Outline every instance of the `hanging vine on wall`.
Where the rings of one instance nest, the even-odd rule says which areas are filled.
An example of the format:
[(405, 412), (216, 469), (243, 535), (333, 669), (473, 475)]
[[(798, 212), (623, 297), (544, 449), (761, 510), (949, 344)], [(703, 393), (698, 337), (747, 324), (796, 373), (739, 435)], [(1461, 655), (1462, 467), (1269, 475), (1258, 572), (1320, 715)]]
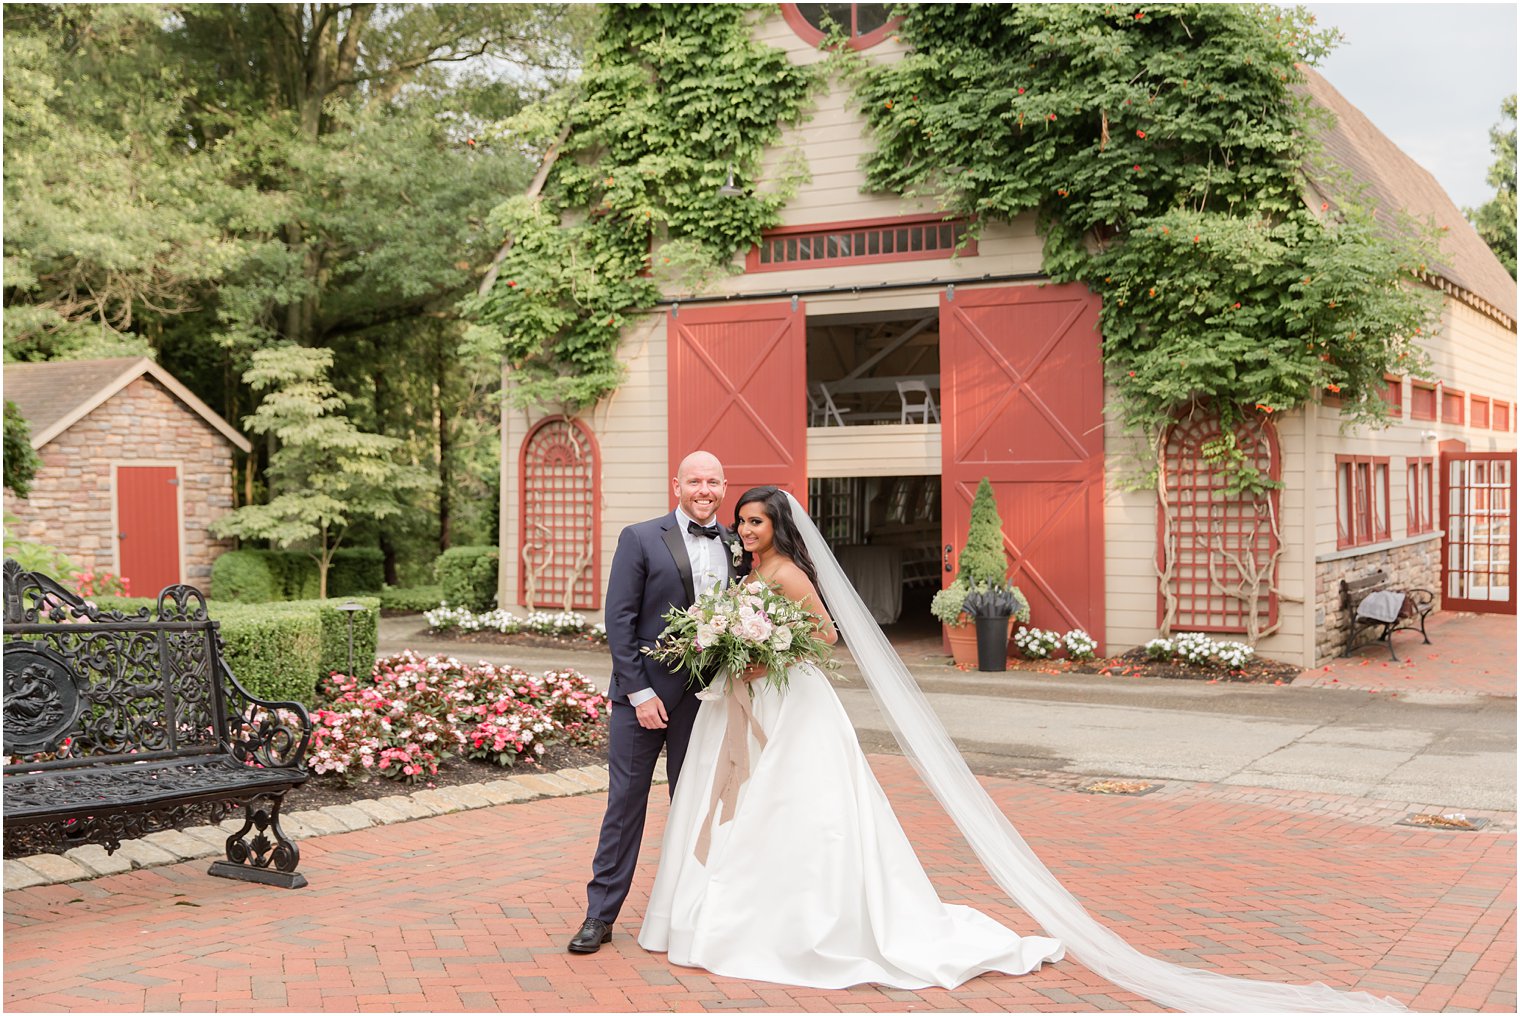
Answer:
[[(1279, 414), (1334, 392), (1352, 420), (1385, 419), (1384, 373), (1418, 373), (1425, 363), (1415, 338), (1432, 327), (1437, 303), (1412, 282), (1424, 271), (1427, 236), (1408, 228), (1396, 239), (1353, 203), (1307, 207), (1304, 171), (1316, 114), (1301, 91), (1298, 64), (1327, 53), (1335, 34), (1316, 30), (1307, 12), (1263, 6), (1211, 5), (905, 5), (900, 34), (913, 51), (898, 63), (861, 69), (856, 87), (876, 143), (867, 165), (869, 184), (884, 191), (935, 195), (947, 212), (985, 222), (1036, 212), (1045, 241), (1045, 269), (1056, 281), (1080, 280), (1101, 297), (1105, 367), (1119, 394), (1122, 423), (1157, 440), (1184, 410), (1216, 414), (1226, 434), (1249, 414)], [(1219, 464), (1239, 492), (1271, 486), (1221, 447)]]
[[(632, 4), (609, 6), (575, 94), (537, 108), (513, 125), (517, 138), (544, 147), (568, 123), (571, 128), (539, 199), (515, 198), (499, 206), (492, 223), (512, 238), (490, 290), (465, 307), (472, 319), (471, 342), (475, 354), (505, 360), (516, 372), (515, 399), (521, 405), (584, 407), (614, 391), (624, 374), (615, 350), (631, 310), (650, 307), (671, 275), (704, 275), (718, 269), (779, 221), (779, 212), (795, 190), (795, 176), (755, 188), (762, 157), (781, 137), (782, 126), (799, 120), (819, 76), (814, 69), (792, 66), (782, 52), (751, 38), (752, 7), (736, 5)], [(718, 194), (731, 171), (742, 187), (739, 196)], [(657, 243), (659, 264), (649, 264)]]

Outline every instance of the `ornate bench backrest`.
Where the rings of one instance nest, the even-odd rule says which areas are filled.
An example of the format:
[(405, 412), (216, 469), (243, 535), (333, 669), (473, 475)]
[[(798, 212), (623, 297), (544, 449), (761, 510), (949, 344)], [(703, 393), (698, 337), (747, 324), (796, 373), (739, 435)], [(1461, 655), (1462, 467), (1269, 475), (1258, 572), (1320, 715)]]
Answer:
[(4, 660), (4, 750), (10, 770), (76, 766), (151, 756), (214, 753), (225, 741), (227, 711), (226, 690), (216, 652), (217, 624), (208, 618), (205, 597), (192, 586), (170, 586), (160, 594), (153, 614), (145, 606), (135, 615), (99, 609), (43, 574), (25, 571), (13, 560), (5, 560), (3, 579), (5, 635)]

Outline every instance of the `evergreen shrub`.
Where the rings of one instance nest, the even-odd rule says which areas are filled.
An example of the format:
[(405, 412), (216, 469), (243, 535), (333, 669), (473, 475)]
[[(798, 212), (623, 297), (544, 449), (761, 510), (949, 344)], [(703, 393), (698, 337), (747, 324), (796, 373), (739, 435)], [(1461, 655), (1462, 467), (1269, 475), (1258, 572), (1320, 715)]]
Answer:
[(423, 612), (437, 608), (444, 599), (442, 587), (437, 585), (401, 587), (386, 586), (381, 589), (379, 596), (381, 609), (411, 612)]
[(464, 607), (477, 611), (490, 610), (495, 603), (498, 582), (499, 552), (496, 547), (480, 546), (451, 547), (441, 554), (435, 564), (435, 574), (442, 589), (443, 601), (451, 606)]
[(329, 571), (327, 588), (329, 597), (349, 596), (362, 593), (373, 594), (384, 587), (384, 555), (378, 547), (347, 547), (338, 549), (334, 554)]
[(211, 599), (247, 603), (263, 603), (316, 598), (319, 587), (319, 575), (316, 561), (307, 553), (300, 551), (265, 549), (241, 549), (222, 553), (213, 564), (210, 588), (208, 594)]

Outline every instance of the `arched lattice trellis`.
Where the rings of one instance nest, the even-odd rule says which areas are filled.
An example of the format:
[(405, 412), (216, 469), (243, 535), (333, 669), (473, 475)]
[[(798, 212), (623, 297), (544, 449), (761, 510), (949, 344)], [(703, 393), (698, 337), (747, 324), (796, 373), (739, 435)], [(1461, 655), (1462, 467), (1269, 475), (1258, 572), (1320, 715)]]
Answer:
[[(1162, 465), (1158, 528), (1158, 565), (1161, 575), (1159, 623), (1162, 630), (1246, 633), (1252, 642), (1275, 629), (1278, 621), (1277, 564), (1281, 551), (1279, 492), (1239, 494), (1226, 489), (1224, 476), (1205, 456), (1205, 447), (1221, 438), (1219, 420), (1194, 417), (1177, 422), (1168, 433)], [(1275, 482), (1281, 478), (1281, 461), (1275, 430), (1269, 419), (1259, 418), (1241, 423), (1235, 430), (1236, 444), (1247, 464)]]
[(565, 609), (594, 609), (600, 605), (600, 458), (593, 436), (578, 420), (552, 415), (536, 424), (522, 444), (519, 480), (522, 507), (519, 546), (519, 597), (530, 609), (543, 606)]

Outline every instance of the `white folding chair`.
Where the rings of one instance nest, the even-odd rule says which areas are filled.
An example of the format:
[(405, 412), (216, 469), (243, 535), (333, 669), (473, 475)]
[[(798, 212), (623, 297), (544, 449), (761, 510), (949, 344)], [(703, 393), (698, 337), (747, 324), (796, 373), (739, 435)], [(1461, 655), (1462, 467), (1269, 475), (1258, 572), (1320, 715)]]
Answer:
[(851, 412), (849, 408), (842, 409), (835, 404), (831, 394), (822, 382), (815, 386), (817, 394), (816, 400), (811, 387), (809, 391), (809, 398), (810, 410), (819, 418), (818, 426), (829, 426), (831, 417), (835, 426), (845, 426), (841, 414)]
[(930, 389), (924, 381), (918, 380), (896, 381), (896, 385), (901, 403), (901, 423), (905, 424), (910, 422), (910, 417), (916, 416), (920, 423), (940, 423), (940, 418)]

